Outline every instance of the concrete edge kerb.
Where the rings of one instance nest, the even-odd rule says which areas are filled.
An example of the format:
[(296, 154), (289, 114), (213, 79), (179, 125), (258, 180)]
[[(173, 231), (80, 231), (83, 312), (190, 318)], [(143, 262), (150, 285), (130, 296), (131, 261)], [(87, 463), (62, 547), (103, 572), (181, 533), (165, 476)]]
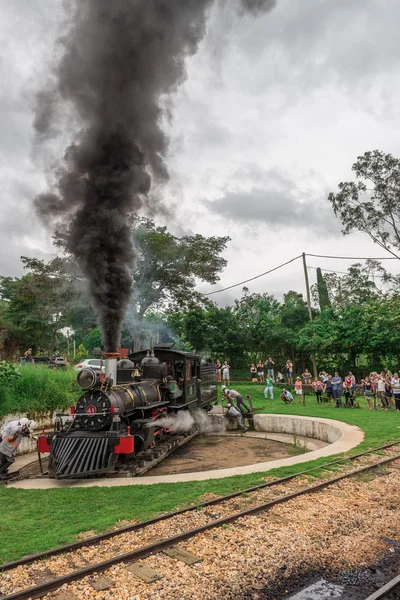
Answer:
[(327, 446), (304, 454), (282, 459), (227, 469), (159, 476), (150, 476), (138, 478), (117, 479), (77, 480), (28, 479), (7, 486), (22, 489), (51, 489), (77, 487), (110, 487), (132, 485), (150, 485), (160, 483), (167, 483), (197, 481), (202, 481), (210, 479), (220, 479), (232, 476), (263, 472), (280, 467), (308, 462), (323, 457), (346, 452), (360, 444), (364, 438), (364, 432), (358, 427), (337, 420), (291, 415), (263, 414), (254, 416), (255, 430), (273, 433), (289, 433), (330, 442)]

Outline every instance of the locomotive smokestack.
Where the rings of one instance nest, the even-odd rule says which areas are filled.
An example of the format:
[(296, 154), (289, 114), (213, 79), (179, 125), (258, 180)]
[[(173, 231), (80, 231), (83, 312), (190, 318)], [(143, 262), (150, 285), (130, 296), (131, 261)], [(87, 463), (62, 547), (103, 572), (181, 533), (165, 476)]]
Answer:
[(110, 352), (106, 352), (103, 356), (105, 360), (105, 372), (106, 378), (112, 379), (113, 385), (117, 385), (117, 361), (119, 358), (119, 353)]
[[(60, 231), (64, 229), (69, 233), (67, 248), (76, 258), (84, 275), (88, 280), (92, 304), (98, 315), (106, 351), (115, 352), (119, 345), (122, 324), (132, 291), (131, 269), (134, 262), (133, 242), (128, 219), (145, 204), (151, 209), (150, 194), (152, 181), (163, 183), (169, 178), (164, 160), (168, 147), (167, 137), (161, 128), (163, 113), (162, 99), (173, 92), (185, 78), (185, 62), (187, 57), (195, 53), (205, 32), (207, 10), (214, 0), (65, 0), (71, 26), (59, 39), (63, 52), (60, 60), (52, 70), (49, 86), (38, 94), (35, 123), (39, 143), (58, 136), (70, 139), (61, 164), (52, 165), (49, 175), (49, 192), (36, 198), (35, 203), (39, 214), (47, 221), (55, 221)], [(237, 0), (236, 8), (254, 13), (271, 8), (275, 0)]]

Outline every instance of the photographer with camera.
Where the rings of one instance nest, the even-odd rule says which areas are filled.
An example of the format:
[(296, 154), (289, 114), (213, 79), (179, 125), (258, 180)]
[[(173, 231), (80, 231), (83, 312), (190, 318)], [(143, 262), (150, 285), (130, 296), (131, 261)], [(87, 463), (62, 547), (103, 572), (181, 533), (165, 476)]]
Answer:
[(15, 461), (15, 458), (18, 447), (23, 437), (32, 437), (32, 431), (35, 429), (36, 423), (26, 418), (22, 418), (17, 422), (12, 423), (7, 426), (3, 432), (4, 436), (0, 444), (0, 476), (6, 473), (11, 464)]

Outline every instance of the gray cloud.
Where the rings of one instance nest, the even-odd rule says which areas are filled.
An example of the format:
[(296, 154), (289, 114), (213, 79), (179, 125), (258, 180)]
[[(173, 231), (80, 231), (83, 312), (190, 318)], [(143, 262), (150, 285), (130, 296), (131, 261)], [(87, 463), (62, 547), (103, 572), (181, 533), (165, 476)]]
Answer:
[[(334, 216), (330, 204), (326, 199), (326, 191), (319, 194), (314, 190), (299, 189), (291, 180), (276, 172), (263, 172), (256, 168), (253, 173), (256, 183), (249, 189), (231, 188), (221, 196), (213, 200), (205, 200), (204, 203), (209, 210), (227, 220), (256, 223), (274, 229), (280, 228), (282, 225), (297, 229), (302, 228), (324, 235), (328, 234), (340, 235), (340, 224)], [(243, 177), (246, 170), (249, 177), (249, 170), (244, 167)]]
[[(265, 16), (238, 18), (230, 0), (220, 0), (213, 8), (206, 35), (196, 56), (188, 62), (188, 79), (168, 101), (165, 128), (171, 139), (169, 161), (171, 180), (166, 192), (178, 208), (168, 224), (178, 236), (188, 231), (208, 235), (231, 235), (234, 239), (225, 253), (229, 262), (218, 284), (221, 288), (251, 276), (307, 250), (314, 253), (375, 256), (382, 254), (367, 238), (360, 235), (342, 237), (325, 198), (328, 192), (336, 189), (339, 181), (351, 178), (350, 167), (358, 154), (376, 147), (400, 156), (398, 89), (398, 26), (400, 7), (398, 0), (278, 0), (276, 8)], [(51, 238), (32, 218), (31, 200), (44, 187), (43, 166), (32, 151), (32, 96), (47, 75), (56, 37), (63, 32), (63, 0), (3, 0), (1, 4), (0, 37), (2, 52), (0, 59), (0, 174), (1, 190), (0, 233), (1, 237), (0, 274), (21, 274), (20, 254), (43, 257), (51, 248)], [(303, 289), (302, 267), (294, 263), (292, 272), (289, 267), (251, 283), (251, 291)], [(224, 304), (241, 295), (241, 287), (210, 297)], [(49, 163), (62, 156), (61, 148), (49, 146)], [(345, 270), (342, 263), (326, 262), (327, 268)]]
[[(332, 86), (332, 91), (340, 89), (348, 93), (356, 90), (375, 94), (378, 81), (371, 89), (371, 77), (382, 82), (387, 91), (393, 83), (392, 79), (385, 80), (385, 75), (398, 72), (398, 23), (400, 16), (400, 4), (395, 0), (365, 0), (280, 0), (272, 12), (245, 26), (234, 20), (226, 20), (226, 11), (222, 8), (214, 12), (209, 34), (214, 46), (211, 52), (219, 57), (223, 65), (219, 70), (223, 77), (239, 76), (243, 91), (254, 97), (267, 92), (284, 93), (280, 100), (283, 108), (299, 102), (305, 94), (311, 95), (314, 90)], [(371, 110), (381, 110), (381, 103), (371, 103)], [(368, 103), (369, 99), (364, 96), (363, 103)], [(221, 41), (218, 45), (218, 34)]]

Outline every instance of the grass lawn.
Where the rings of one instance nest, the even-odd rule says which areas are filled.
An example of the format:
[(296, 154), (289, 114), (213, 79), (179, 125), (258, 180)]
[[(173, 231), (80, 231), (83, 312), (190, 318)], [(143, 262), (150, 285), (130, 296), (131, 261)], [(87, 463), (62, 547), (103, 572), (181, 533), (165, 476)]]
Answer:
[[(35, 490), (27, 491), (0, 487), (0, 539), (0, 564), (27, 554), (39, 552), (74, 540), (79, 532), (92, 530), (98, 532), (111, 528), (120, 520), (133, 519), (142, 520), (201, 500), (202, 493), (210, 492), (220, 495), (255, 485), (263, 480), (264, 474), (257, 474), (231, 477), (223, 479), (196, 482), (108, 488), (88, 488), (53, 490)], [(264, 386), (259, 384), (237, 384), (233, 386), (244, 395), (250, 393), (255, 408), (262, 408), (262, 412), (326, 417), (341, 420), (358, 426), (365, 431), (365, 439), (352, 453), (356, 453), (392, 441), (400, 440), (400, 413), (368, 410), (365, 399), (360, 399), (361, 409), (342, 408), (338, 409), (326, 404), (318, 405), (314, 396), (306, 396), (306, 406), (299, 404), (288, 406), (281, 402), (277, 388), (275, 401), (263, 399)], [(269, 471), (268, 475), (281, 476), (288, 475), (313, 466), (319, 466), (331, 461), (333, 457), (326, 457), (315, 461)]]

